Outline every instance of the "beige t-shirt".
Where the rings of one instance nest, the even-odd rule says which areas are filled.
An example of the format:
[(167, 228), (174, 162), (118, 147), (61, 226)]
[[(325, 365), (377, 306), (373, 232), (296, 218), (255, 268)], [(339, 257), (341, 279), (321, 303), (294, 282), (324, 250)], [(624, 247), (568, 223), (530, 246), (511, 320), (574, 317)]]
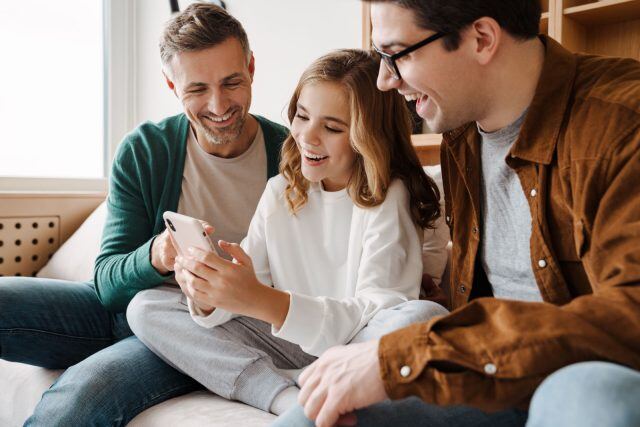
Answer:
[[(180, 198), (178, 208), (179, 213), (203, 220), (214, 226), (216, 230), (212, 237), (217, 249), (217, 241), (221, 239), (238, 244), (246, 236), (249, 225), (267, 182), (267, 154), (262, 129), (258, 125), (258, 131), (249, 149), (236, 158), (220, 158), (208, 153), (199, 145), (192, 128), (189, 132)], [(219, 253), (229, 259), (224, 252)]]

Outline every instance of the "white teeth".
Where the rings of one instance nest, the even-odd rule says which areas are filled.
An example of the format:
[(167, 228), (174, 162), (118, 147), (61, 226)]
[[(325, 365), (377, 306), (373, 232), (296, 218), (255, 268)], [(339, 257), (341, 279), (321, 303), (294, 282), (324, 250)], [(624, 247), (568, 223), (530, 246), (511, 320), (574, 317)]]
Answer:
[(329, 156), (324, 156), (308, 152), (309, 151), (303, 150), (303, 154), (308, 158), (314, 160), (321, 160), (327, 157)]
[(422, 97), (422, 94), (416, 93), (412, 93), (414, 94), (405, 94), (404, 96), (407, 101), (415, 101)]
[(233, 112), (231, 112), (219, 118), (217, 118), (209, 116), (209, 119), (215, 122), (222, 122), (228, 120), (233, 114)]

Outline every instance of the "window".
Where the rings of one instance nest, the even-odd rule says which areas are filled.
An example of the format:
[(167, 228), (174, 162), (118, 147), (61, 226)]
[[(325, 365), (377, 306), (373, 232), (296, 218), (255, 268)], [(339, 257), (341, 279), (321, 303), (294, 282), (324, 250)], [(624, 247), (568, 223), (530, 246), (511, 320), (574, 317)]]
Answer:
[(34, 0), (28, 1), (12, 0), (0, 2), (0, 39), (2, 43), (3, 64), (0, 70), (2, 89), (0, 96), (0, 118), (1, 127), (0, 177), (79, 178), (101, 178), (105, 176), (105, 119), (104, 108), (105, 102), (103, 0)]

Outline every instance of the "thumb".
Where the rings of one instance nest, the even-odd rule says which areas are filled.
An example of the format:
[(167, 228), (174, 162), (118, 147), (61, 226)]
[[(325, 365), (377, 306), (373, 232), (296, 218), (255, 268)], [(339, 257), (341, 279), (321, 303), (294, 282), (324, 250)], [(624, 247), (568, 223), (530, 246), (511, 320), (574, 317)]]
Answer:
[(213, 234), (215, 230), (215, 227), (212, 226), (206, 222), (202, 221), (201, 222), (202, 224), (206, 233), (209, 235)]
[(230, 255), (236, 260), (238, 264), (243, 265), (251, 266), (252, 264), (251, 259), (241, 247), (238, 243), (231, 243), (221, 240), (218, 243), (221, 249), (222, 249)]

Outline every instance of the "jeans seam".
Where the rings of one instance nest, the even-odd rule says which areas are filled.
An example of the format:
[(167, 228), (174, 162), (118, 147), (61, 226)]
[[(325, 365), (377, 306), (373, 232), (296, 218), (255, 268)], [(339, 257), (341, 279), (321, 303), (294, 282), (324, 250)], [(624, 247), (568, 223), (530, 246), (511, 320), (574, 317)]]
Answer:
[(53, 332), (36, 329), (24, 328), (14, 328), (10, 329), (0, 329), (0, 333), (13, 334), (20, 332), (40, 333), (41, 334), (54, 336), (68, 338), (76, 340), (87, 340), (94, 341), (96, 340), (110, 342), (108, 341), (112, 341), (112, 337), (83, 337)]

